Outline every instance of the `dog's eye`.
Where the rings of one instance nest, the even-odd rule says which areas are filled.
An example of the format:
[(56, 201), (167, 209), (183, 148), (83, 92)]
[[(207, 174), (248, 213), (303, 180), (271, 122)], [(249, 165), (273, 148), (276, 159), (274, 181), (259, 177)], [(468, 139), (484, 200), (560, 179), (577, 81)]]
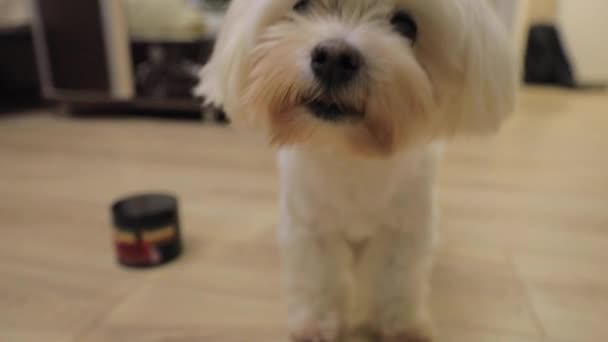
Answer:
[(300, 13), (301, 12), (305, 11), (308, 7), (310, 3), (310, 0), (300, 0), (294, 5), (293, 10)]
[(411, 16), (404, 12), (396, 12), (391, 19), (391, 24), (395, 31), (407, 38), (414, 44), (416, 42), (418, 34), (418, 26)]

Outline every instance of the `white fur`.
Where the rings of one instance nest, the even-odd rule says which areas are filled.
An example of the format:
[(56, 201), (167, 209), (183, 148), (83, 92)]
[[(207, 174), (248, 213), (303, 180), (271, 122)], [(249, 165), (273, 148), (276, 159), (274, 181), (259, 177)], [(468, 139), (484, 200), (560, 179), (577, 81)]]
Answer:
[[(310, 14), (293, 14), (294, 0), (234, 0), (210, 63), (203, 70), (197, 92), (211, 104), (224, 107), (233, 120), (254, 123), (280, 148), (281, 200), (280, 238), (288, 300), (290, 330), (295, 341), (332, 341), (356, 326), (364, 326), (387, 342), (432, 341), (432, 325), (427, 303), (435, 233), (434, 179), (441, 140), (456, 134), (485, 133), (496, 131), (513, 106), (517, 76), (508, 38), (498, 19), (485, 2), (480, 0), (314, 0)], [(305, 96), (324, 96), (316, 85), (308, 66), (309, 51), (322, 40), (341, 38), (360, 51), (366, 60), (365, 76), (339, 95), (342, 100), (365, 109), (365, 119), (354, 123), (328, 123), (313, 117), (302, 103)], [(413, 45), (392, 31), (387, 19), (397, 8), (415, 17), (419, 27), (418, 41)]]
[[(280, 240), (284, 254), (286, 281), (290, 296), (290, 326), (297, 332), (303, 323), (307, 328), (327, 314), (336, 315), (348, 325), (368, 324), (377, 325), (388, 332), (399, 332), (412, 326), (429, 324), (425, 305), (432, 247), (434, 239), (433, 185), (436, 163), (437, 146), (430, 146), (402, 154), (389, 160), (369, 160), (344, 157), (298, 148), (285, 148), (280, 151), (281, 187), (281, 211)], [(327, 335), (332, 336), (340, 329), (333, 325)], [(348, 291), (355, 295), (347, 299)], [(330, 315), (333, 324), (336, 318)], [(339, 308), (342, 312), (331, 312)]]

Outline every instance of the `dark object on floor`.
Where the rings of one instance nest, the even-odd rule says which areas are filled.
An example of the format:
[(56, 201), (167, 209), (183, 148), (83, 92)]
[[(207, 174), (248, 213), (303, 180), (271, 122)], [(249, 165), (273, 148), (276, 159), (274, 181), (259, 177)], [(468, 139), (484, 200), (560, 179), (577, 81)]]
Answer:
[(113, 204), (112, 209), (113, 222), (115, 227), (114, 240), (119, 263), (127, 267), (143, 268), (160, 266), (177, 258), (182, 253), (182, 248), (177, 199), (173, 196), (161, 194), (144, 194), (123, 199)]
[(552, 85), (570, 88), (576, 87), (576, 82), (573, 69), (570, 62), (559, 32), (555, 26), (547, 24), (534, 25), (530, 30), (525, 60), (525, 83), (532, 84)]
[(223, 110), (216, 110), (214, 118), (217, 123), (222, 124), (229, 124), (230, 122), (229, 118), (227, 116)]
[(223, 108), (211, 105), (207, 105), (203, 104), (204, 101), (200, 98), (198, 98), (201, 104), (203, 119), (210, 120), (218, 124), (223, 125), (227, 125), (231, 123), (230, 119), (223, 109)]

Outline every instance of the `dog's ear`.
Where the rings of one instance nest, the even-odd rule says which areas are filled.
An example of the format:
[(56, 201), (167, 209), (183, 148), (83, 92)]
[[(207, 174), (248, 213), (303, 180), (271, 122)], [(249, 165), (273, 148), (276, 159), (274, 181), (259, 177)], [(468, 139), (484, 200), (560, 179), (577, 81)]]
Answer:
[(453, 91), (454, 96), (446, 108), (449, 112), (451, 133), (478, 134), (492, 133), (497, 131), (504, 119), (510, 115), (514, 109), (517, 86), (519, 79), (515, 59), (514, 46), (505, 27), (488, 1), (470, 0), (461, 0), (462, 28), (466, 30), (460, 63), (462, 67), (460, 75)]
[(224, 109), (229, 116), (233, 113), (227, 107), (231, 107), (230, 99), (229, 95), (233, 89), (237, 87), (240, 75), (239, 69), (244, 56), (250, 48), (250, 43), (253, 39), (252, 27), (256, 23), (244, 12), (247, 1), (235, 0), (229, 9), (225, 17), (219, 34), (214, 44), (213, 52), (209, 60), (199, 73), (199, 82), (197, 86), (194, 90), (195, 95), (203, 99), (206, 105)]
[(220, 32), (216, 40), (213, 53), (209, 61), (202, 69), (199, 75), (199, 83), (194, 90), (195, 95), (204, 99), (206, 105), (224, 109), (227, 115), (233, 119), (238, 116), (248, 115), (241, 112), (245, 110), (239, 107), (239, 101), (244, 97), (242, 93), (247, 81), (248, 58), (256, 43), (260, 32), (269, 24), (281, 17), (285, 8), (290, 8), (290, 2), (269, 0), (232, 0), (223, 22)]

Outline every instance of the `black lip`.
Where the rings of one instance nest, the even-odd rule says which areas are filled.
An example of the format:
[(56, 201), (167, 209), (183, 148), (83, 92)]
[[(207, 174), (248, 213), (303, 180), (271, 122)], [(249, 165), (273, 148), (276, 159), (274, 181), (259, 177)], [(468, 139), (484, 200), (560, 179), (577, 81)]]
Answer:
[(337, 122), (343, 121), (356, 118), (362, 117), (361, 113), (354, 109), (334, 102), (327, 102), (316, 100), (308, 103), (307, 107), (314, 116), (324, 121)]

